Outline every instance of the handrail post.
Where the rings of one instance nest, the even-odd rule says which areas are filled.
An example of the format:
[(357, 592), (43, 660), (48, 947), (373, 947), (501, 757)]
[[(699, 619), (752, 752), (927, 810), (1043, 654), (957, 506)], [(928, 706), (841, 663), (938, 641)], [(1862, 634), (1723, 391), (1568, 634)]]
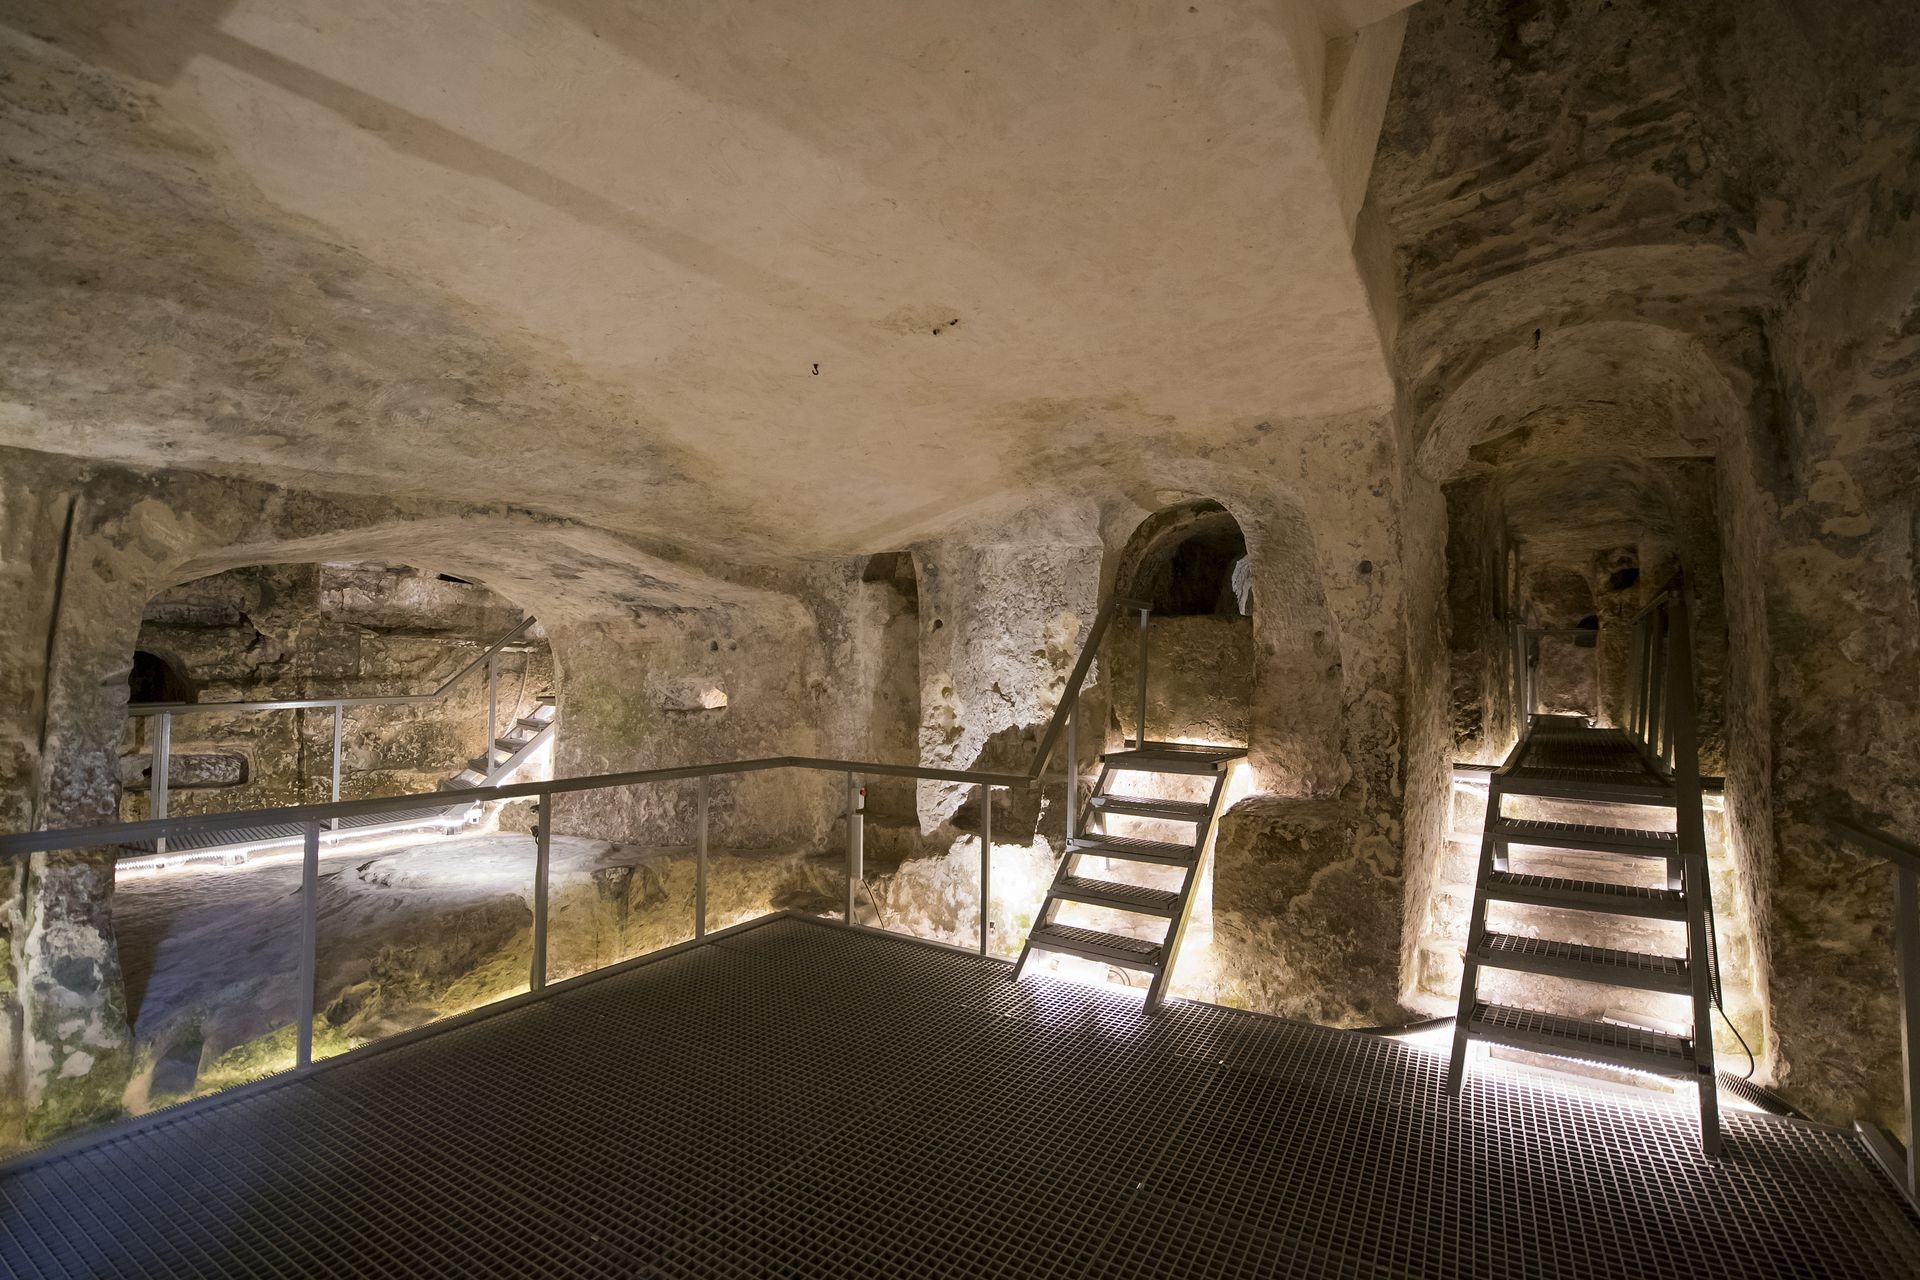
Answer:
[(982, 784), (980, 788), (981, 822), (980, 899), (979, 951), (982, 956), (989, 954), (991, 906), (992, 810), (992, 788), (990, 784)]
[(1658, 632), (1663, 647), (1662, 706), (1662, 735), (1671, 757), (1677, 845), (1689, 900), (1687, 916), (1687, 960), (1690, 975), (1694, 1047), (1704, 1152), (1710, 1157), (1717, 1156), (1721, 1144), (1716, 1071), (1711, 1016), (1719, 997), (1717, 959), (1710, 941), (1712, 903), (1710, 873), (1705, 837), (1699, 769), (1690, 627), (1685, 602), (1677, 598), (1659, 612), (1665, 619)]
[(299, 958), (299, 995), (297, 1004), (296, 1045), (296, 1066), (310, 1066), (312, 1059), (317, 974), (317, 901), (320, 823), (316, 820), (305, 823), (301, 899), (301, 950)]
[(857, 890), (863, 881), (863, 816), (860, 804), (860, 788), (855, 774), (850, 771), (845, 774), (847, 834), (847, 876), (845, 924), (851, 926), (856, 923)]
[(1147, 745), (1148, 663), (1149, 655), (1149, 627), (1150, 609), (1144, 607), (1139, 610), (1140, 620), (1138, 648), (1137, 699), (1138, 704), (1137, 735), (1137, 747), (1143, 751)]
[(1525, 669), (1526, 659), (1523, 621), (1516, 619), (1509, 626), (1509, 644), (1512, 657), (1512, 684), (1516, 739), (1525, 737), (1528, 725), (1528, 717), (1525, 705), (1526, 697)]
[[(342, 770), (343, 728), (344, 705), (336, 702), (333, 707), (332, 728), (330, 801), (337, 803), (340, 798)], [(329, 820), (329, 829), (338, 830), (339, 819), (337, 815)]]
[(1901, 1033), (1902, 1039), (1904, 1098), (1909, 1132), (1906, 1146), (1908, 1194), (1920, 1200), (1920, 1121), (1915, 1118), (1920, 1115), (1920, 873), (1903, 863), (1895, 868), (1895, 941), (1902, 1015)]
[(703, 775), (697, 780), (696, 797), (696, 836), (695, 939), (704, 938), (706, 929), (707, 905), (709, 802), (709, 776)]
[[(158, 715), (151, 755), (149, 792), (150, 796), (150, 816), (155, 819), (166, 819), (169, 815), (169, 792), (172, 714), (163, 712)], [(156, 853), (165, 854), (167, 846), (166, 837), (156, 838)]]
[(1650, 676), (1648, 750), (1655, 759), (1664, 759), (1665, 737), (1670, 731), (1669, 684), (1673, 677), (1672, 662), (1671, 626), (1665, 608), (1655, 610), (1649, 639), (1655, 652), (1650, 667)]
[(492, 777), (495, 746), (498, 737), (497, 724), (498, 673), (496, 652), (489, 655), (487, 662), (488, 681), (487, 736), (483, 758), (487, 763), (486, 776)]
[(1077, 694), (1069, 708), (1066, 726), (1066, 759), (1067, 763), (1065, 787), (1065, 838), (1069, 842), (1076, 837), (1078, 776), (1076, 728), (1077, 724)]
[(551, 791), (541, 791), (536, 802), (536, 856), (532, 934), (532, 953), (529, 978), (530, 991), (538, 992), (545, 988), (547, 976), (551, 838), (553, 816)]

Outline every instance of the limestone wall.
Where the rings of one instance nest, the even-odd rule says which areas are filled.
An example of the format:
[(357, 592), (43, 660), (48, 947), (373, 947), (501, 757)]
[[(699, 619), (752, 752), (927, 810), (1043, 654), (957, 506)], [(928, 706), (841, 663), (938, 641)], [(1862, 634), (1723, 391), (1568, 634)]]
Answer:
[[(137, 648), (173, 663), (193, 682), (196, 703), (335, 696), (375, 696), (431, 692), (464, 668), (524, 617), (519, 609), (484, 588), (404, 567), (349, 565), (275, 565), (231, 570), (169, 588), (148, 602), (136, 640)], [(325, 708), (277, 712), (187, 713), (173, 717), (170, 811), (173, 816), (326, 801), (331, 787), (332, 713)], [(487, 677), (482, 667), (432, 703), (347, 708), (343, 726), (342, 799), (431, 791), (483, 754), (487, 736)], [(500, 653), (497, 732), (503, 734), (555, 686), (543, 634), (537, 630)], [(154, 719), (130, 716), (120, 758), (124, 820), (142, 820), (149, 812)]]
[[(1821, 814), (1851, 803), (1900, 827), (1911, 770), (1911, 658), (1912, 448), (1913, 172), (1920, 34), (1908, 5), (1867, 3), (1808, 22), (1793, 4), (1620, 5), (1584, 0), (1544, 9), (1432, 0), (1412, 10), (1369, 196), (1393, 243), (1400, 400), (1420, 468), (1451, 489), (1455, 710), (1476, 709), (1489, 652), (1465, 604), (1495, 502), (1533, 565), (1586, 569), (1600, 623), (1597, 701), (1603, 717), (1618, 717), (1625, 627), (1637, 602), (1683, 568), (1696, 627), (1704, 770), (1726, 775), (1724, 851), (1713, 867), (1725, 962), (1735, 970), (1733, 1016), (1759, 1051), (1762, 1073), (1812, 1113), (1841, 1121), (1859, 1113), (1898, 1125), (1884, 871), (1821, 835)], [(1455, 715), (1462, 741), (1487, 741), (1472, 716)], [(1624, 590), (1611, 579), (1630, 567), (1640, 578)]]
[[(178, 472), (141, 472), (10, 450), (0, 470), (9, 633), (0, 649), (0, 683), (23, 694), (0, 711), (0, 783), (14, 830), (77, 827), (117, 820), (129, 674), (148, 601), (172, 587), (243, 565), (345, 561), (399, 562), (489, 585), (550, 626), (560, 673), (563, 723), (586, 763), (638, 722), (659, 729), (670, 715), (689, 715), (692, 723), (665, 742), (677, 755), (711, 750), (728, 759), (769, 739), (764, 725), (807, 725), (815, 693), (804, 616), (778, 588), (732, 582), (685, 563), (667, 564), (629, 541), (507, 508), (461, 507), (299, 492)], [(8, 871), (16, 879), (0, 920), (8, 944), (0, 1010), (0, 1142), (42, 1135), (118, 1110), (133, 1062), (112, 914), (112, 852), (86, 850), (34, 856)], [(746, 700), (739, 735), (703, 737), (698, 714), (671, 710), (690, 696), (676, 681), (704, 674), (728, 633), (748, 640), (738, 688), (768, 692)], [(748, 805), (784, 834), (817, 832), (825, 817), (800, 789), (770, 785), (767, 803)], [(565, 689), (568, 643), (604, 676), (570, 709)], [(649, 797), (605, 825), (644, 824), (660, 805)], [(760, 619), (736, 631), (708, 619), (732, 609)], [(674, 631), (671, 645), (636, 623), (643, 611)]]

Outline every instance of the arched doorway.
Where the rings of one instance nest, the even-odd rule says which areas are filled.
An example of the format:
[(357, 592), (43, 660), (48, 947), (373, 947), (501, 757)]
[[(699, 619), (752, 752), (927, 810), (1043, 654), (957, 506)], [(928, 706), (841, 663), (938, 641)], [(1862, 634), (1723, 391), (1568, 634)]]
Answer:
[[(333, 712), (328, 707), (232, 712), (213, 710), (217, 704), (340, 697), (375, 697), (433, 692), (526, 619), (518, 606), (480, 585), (401, 565), (358, 561), (247, 565), (180, 582), (155, 594), (143, 613), (130, 670), (128, 725), (122, 757), (152, 751), (153, 725), (143, 706), (195, 702), (208, 709), (171, 715), (170, 816), (324, 802), (334, 797)], [(342, 715), (339, 799), (428, 791), (487, 762), (489, 710), (498, 739), (555, 687), (551, 655), (536, 623), (497, 654), (492, 695), (485, 669), (470, 672), (439, 699), (414, 704), (347, 707)], [(134, 785), (123, 794), (122, 813), (129, 821), (147, 817), (148, 801)]]
[[(1218, 501), (1198, 500), (1163, 509), (1142, 522), (1119, 555), (1114, 594), (1150, 608), (1145, 629), (1147, 678), (1146, 736), (1149, 741), (1202, 742), (1238, 745), (1247, 744), (1255, 665), (1252, 575), (1246, 537), (1232, 514)], [(1139, 616), (1122, 614), (1109, 634), (1105, 655), (1110, 673), (1110, 731), (1122, 738), (1136, 738), (1141, 720), (1138, 695), (1141, 646)]]

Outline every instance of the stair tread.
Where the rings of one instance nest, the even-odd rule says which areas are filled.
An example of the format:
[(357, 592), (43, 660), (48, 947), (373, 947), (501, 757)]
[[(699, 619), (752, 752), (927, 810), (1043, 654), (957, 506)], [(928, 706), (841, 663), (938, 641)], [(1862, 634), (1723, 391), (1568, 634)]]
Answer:
[(1158, 969), (1163, 949), (1162, 944), (1105, 932), (1050, 922), (1035, 926), (1029, 934), (1030, 945), (1047, 949), (1061, 950), (1130, 967), (1152, 971)]
[(1090, 835), (1075, 837), (1069, 844), (1074, 853), (1111, 857), (1169, 865), (1189, 865), (1195, 860), (1196, 850), (1191, 844), (1150, 840), (1131, 837)]
[(1468, 1031), (1473, 1037), (1555, 1055), (1606, 1062), (1674, 1076), (1691, 1077), (1696, 1067), (1692, 1039), (1665, 1033), (1478, 1001), (1470, 1014)]
[(1576, 976), (1584, 980), (1676, 992), (1688, 991), (1688, 970), (1685, 958), (1574, 943), (1559, 940), (1489, 932), (1471, 952), (1479, 963), (1493, 967), (1546, 973), (1550, 976)]
[(1204, 821), (1211, 807), (1207, 803), (1109, 795), (1092, 797), (1092, 804), (1097, 810), (1128, 816), (1152, 817), (1178, 821)]
[(1508, 794), (1579, 800), (1584, 799), (1671, 807), (1676, 796), (1672, 784), (1650, 773), (1598, 767), (1517, 765), (1504, 768), (1495, 774), (1502, 791)]
[(1104, 753), (1100, 758), (1105, 763), (1114, 768), (1139, 772), (1161, 772), (1205, 775), (1218, 772), (1221, 767), (1247, 755), (1246, 748), (1184, 744), (1150, 744), (1145, 748)]
[(1625, 847), (1656, 851), (1667, 857), (1677, 852), (1677, 836), (1675, 832), (1536, 819), (1501, 817), (1494, 822), (1493, 833), (1518, 843), (1541, 843), (1564, 847), (1587, 848), (1592, 846), (1572, 842), (1589, 841), (1597, 843), (1603, 852)]
[(1199, 756), (1217, 755), (1226, 758), (1236, 758), (1247, 754), (1248, 748), (1242, 744), (1174, 742), (1150, 740), (1142, 747), (1136, 744), (1128, 749), (1129, 751), (1171, 755), (1188, 754)]
[(1685, 894), (1680, 890), (1494, 870), (1488, 877), (1489, 896), (1499, 900), (1673, 920), (1685, 919)]
[(1071, 876), (1060, 881), (1053, 891), (1053, 896), (1081, 902), (1089, 902), (1100, 905), (1117, 904), (1124, 909), (1169, 916), (1178, 911), (1181, 900), (1180, 892), (1077, 876)]

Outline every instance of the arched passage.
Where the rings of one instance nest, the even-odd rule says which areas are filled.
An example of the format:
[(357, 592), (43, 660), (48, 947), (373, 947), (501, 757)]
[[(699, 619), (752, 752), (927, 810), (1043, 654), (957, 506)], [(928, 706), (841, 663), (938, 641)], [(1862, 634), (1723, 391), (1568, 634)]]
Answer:
[[(1252, 571), (1246, 537), (1234, 517), (1219, 501), (1197, 500), (1165, 508), (1143, 520), (1120, 553), (1114, 587), (1117, 596), (1151, 607), (1146, 633), (1148, 682), (1145, 732), (1148, 740), (1246, 745), (1250, 738), (1255, 666)], [(1140, 656), (1138, 614), (1119, 616), (1105, 646), (1110, 680), (1110, 730), (1125, 739), (1140, 736), (1140, 710), (1137, 696)]]
[[(229, 712), (210, 709), (220, 703), (430, 693), (439, 689), (530, 616), (512, 602), (477, 584), (433, 571), (385, 563), (327, 562), (244, 566), (176, 583), (157, 593), (144, 609), (133, 658), (133, 686), (152, 681), (156, 652), (171, 655), (172, 691), (192, 693), (181, 672), (192, 670), (209, 709), (170, 715), (169, 816), (324, 802), (334, 797), (333, 712), (327, 708)], [(487, 731), (511, 741), (514, 724), (537, 713), (540, 696), (556, 692), (554, 668), (544, 633), (535, 621), (496, 654), (491, 687), (485, 670), (471, 671), (433, 701), (346, 707), (340, 717), (339, 799), (424, 792), (494, 772)], [(186, 702), (193, 697), (133, 697), (122, 745), (123, 819), (148, 817), (153, 791), (142, 784), (154, 746), (155, 716), (140, 713), (139, 702)], [(538, 764), (543, 771), (552, 757), (545, 747)]]
[[(501, 507), (462, 509), (333, 495), (291, 496), (268, 485), (182, 473), (134, 474), (46, 457), (27, 459), (9, 478), (10, 490), (32, 495), (37, 554), (51, 569), (46, 590), (31, 602), (39, 666), (25, 674), (46, 696), (9, 709), (5, 735), (17, 748), (1, 757), (15, 829), (81, 827), (115, 820), (123, 800), (119, 772), (133, 656), (147, 603), (173, 585), (245, 565), (392, 561), (486, 585), (538, 615), (552, 636), (569, 703), (561, 773), (644, 767), (656, 753), (679, 760), (736, 754), (815, 754), (812, 742), (773, 739), (795, 720), (789, 700), (807, 684), (792, 673), (818, 658), (809, 619), (790, 595), (740, 586), (708, 571), (667, 560), (631, 539)], [(0, 1068), (0, 1140), (48, 1133), (119, 1108), (136, 1060), (127, 1021), (114, 919), (114, 852), (92, 850), (33, 855), (14, 901), (11, 989), (19, 993), (18, 1032)], [(692, 797), (665, 786), (642, 796), (615, 794), (563, 816), (613, 840), (684, 827)], [(767, 797), (738, 798), (737, 808), (781, 830), (819, 830), (832, 808), (831, 798), (755, 775)], [(670, 710), (666, 676), (686, 675), (696, 661), (717, 669), (735, 698), (727, 710), (695, 716)], [(715, 839), (728, 834), (737, 796), (715, 788)]]
[[(1625, 688), (1632, 619), (1642, 605), (1677, 578), (1684, 581), (1693, 628), (1702, 771), (1741, 776), (1728, 784), (1727, 808), (1764, 812), (1764, 781), (1733, 758), (1738, 751), (1763, 751), (1764, 731), (1736, 738), (1727, 727), (1759, 698), (1753, 672), (1765, 665), (1760, 628), (1743, 633), (1742, 613), (1755, 607), (1760, 565), (1739, 559), (1750, 542), (1738, 513), (1746, 502), (1745, 414), (1726, 375), (1694, 337), (1655, 324), (1608, 320), (1545, 331), (1478, 364), (1430, 414), (1419, 439), (1418, 466), (1445, 489), (1448, 513), (1449, 635), (1456, 759), (1494, 761), (1504, 756), (1526, 710), (1577, 711), (1617, 724)], [(1764, 1027), (1765, 957), (1754, 930), (1758, 873), (1736, 825), (1715, 814), (1710, 822), (1716, 880), (1731, 890), (1716, 900), (1731, 1009), (1752, 1037)], [(1447, 1009), (1474, 868), (1474, 848), (1450, 841), (1431, 855), (1430, 891), (1409, 902), (1410, 929), (1423, 956), (1415, 965), (1416, 1000)], [(1543, 638), (1538, 644), (1540, 707), (1513, 707), (1510, 637), (1515, 628), (1572, 628), (1581, 634)], [(1624, 935), (1595, 938), (1596, 945), (1636, 946)], [(1470, 807), (1461, 826), (1478, 826), (1479, 811)]]

